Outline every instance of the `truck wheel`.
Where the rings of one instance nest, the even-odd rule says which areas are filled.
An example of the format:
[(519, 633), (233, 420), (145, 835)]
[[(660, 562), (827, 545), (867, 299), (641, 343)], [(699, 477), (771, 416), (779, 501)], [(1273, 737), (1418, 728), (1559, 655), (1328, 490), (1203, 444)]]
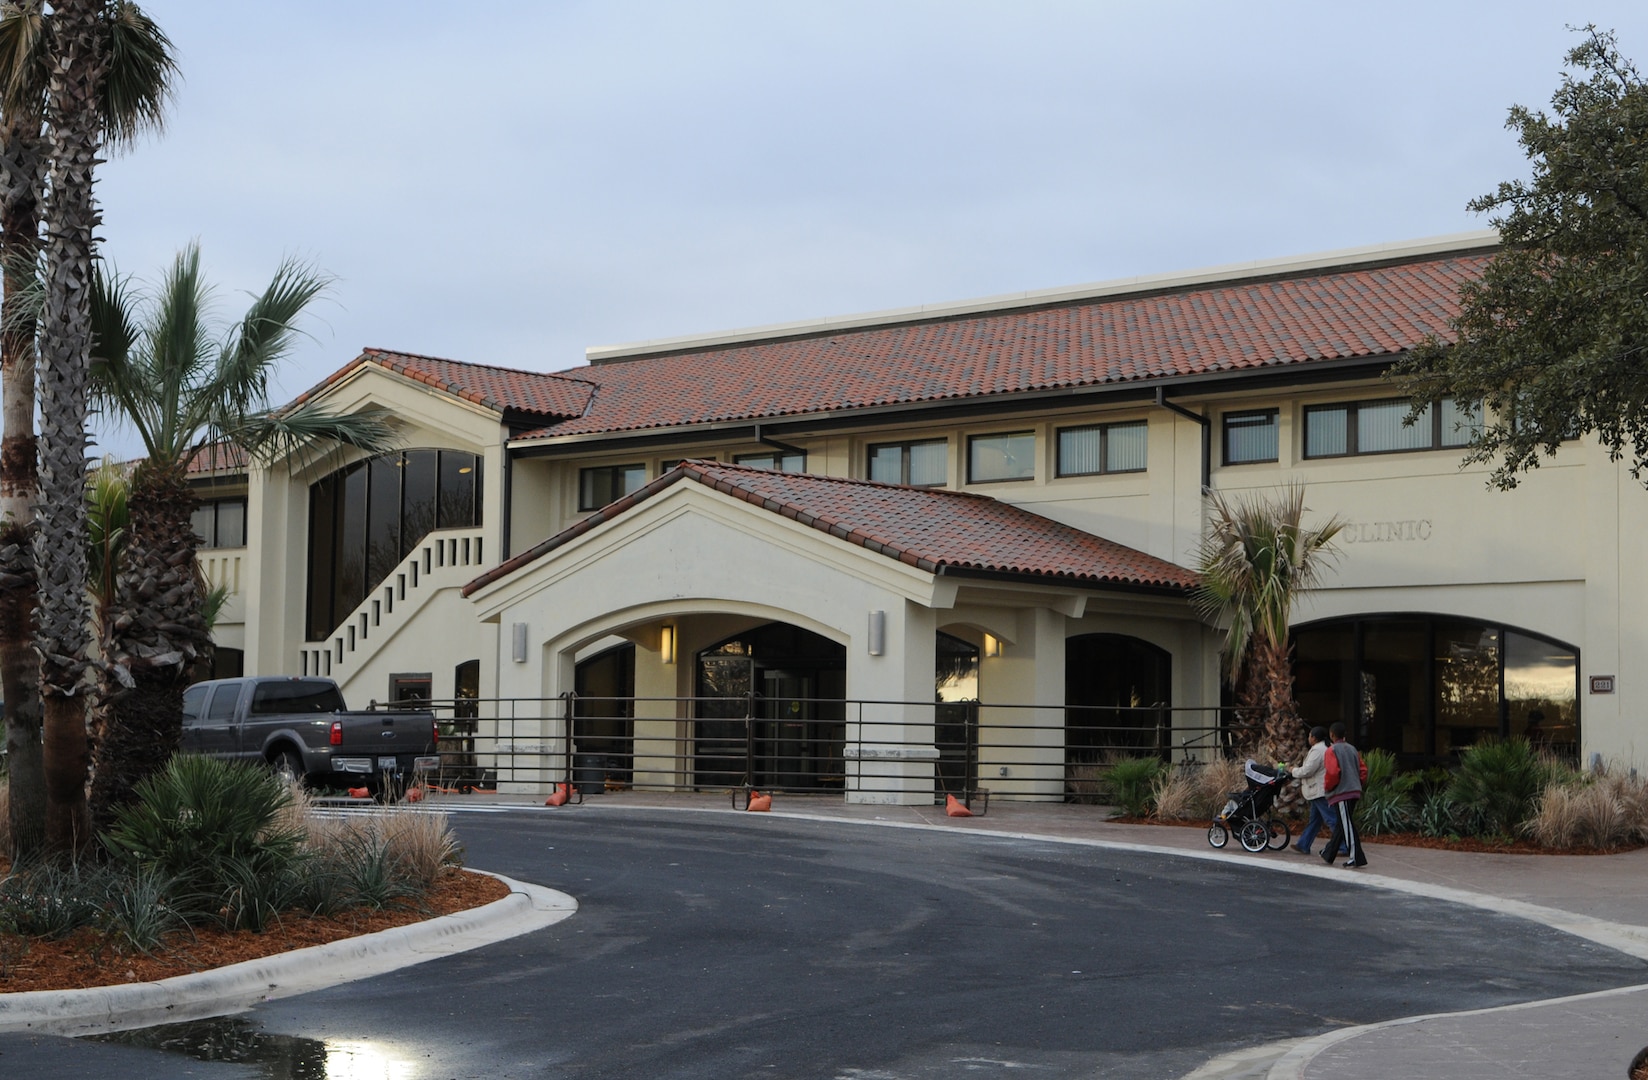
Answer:
[(271, 759), (271, 763), (277, 775), (288, 782), (293, 782), (303, 785), (305, 774), (302, 760), (297, 751), (288, 748), (280, 751), (275, 757)]

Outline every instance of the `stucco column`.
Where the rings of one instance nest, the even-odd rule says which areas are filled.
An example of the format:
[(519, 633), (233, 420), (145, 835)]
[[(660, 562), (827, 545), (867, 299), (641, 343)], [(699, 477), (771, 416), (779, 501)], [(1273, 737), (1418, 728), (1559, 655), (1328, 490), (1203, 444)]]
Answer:
[(866, 610), (863, 630), (847, 646), (847, 696), (850, 702), (846, 719), (846, 798), (849, 803), (930, 805), (934, 797), (934, 771), (938, 753), (934, 733), (934, 698), (936, 619), (933, 610), (907, 601), (891, 606), (881, 614), (880, 655), (871, 655), (874, 614)]
[(688, 782), (684, 742), (677, 710), (678, 703), (673, 700), (640, 700), (645, 698), (672, 699), (677, 698), (683, 670), (691, 672), (690, 655), (683, 658), (681, 628), (671, 623), (667, 628), (673, 638), (674, 658), (667, 664), (663, 649), (665, 626), (656, 627), (638, 636), (634, 657), (633, 783), (637, 788), (672, 789), (685, 787)]
[(1000, 657), (980, 657), (980, 700), (989, 703), (980, 709), (980, 786), (990, 789), (992, 795), (1032, 801), (1063, 801), (1064, 795), (1065, 615), (1042, 607), (1020, 611), (1017, 639), (1003, 643)]

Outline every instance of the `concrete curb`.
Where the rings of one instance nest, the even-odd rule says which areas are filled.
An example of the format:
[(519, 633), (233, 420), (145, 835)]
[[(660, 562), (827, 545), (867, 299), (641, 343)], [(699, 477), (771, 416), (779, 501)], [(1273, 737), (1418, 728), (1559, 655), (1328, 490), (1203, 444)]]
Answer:
[(1379, 1030), (1416, 1024), (1433, 1020), (1478, 1016), (1492, 1016), (1640, 993), (1648, 990), (1648, 985), (1637, 985), (1563, 997), (1476, 1010), (1420, 1015), (1332, 1031), (1297, 1044), (1278, 1059), (1266, 1075), (1266, 1080), (1305, 1080), (1306, 1070), (1311, 1062), (1324, 1051), (1338, 1044)]
[(151, 982), (74, 990), (0, 994), (0, 1033), (29, 1032), (75, 1036), (205, 1018), (242, 1011), (256, 1004), (392, 971), (442, 956), (466, 951), (556, 924), (577, 912), (577, 902), (565, 893), (490, 873), (510, 887), (512, 895), (481, 908), (203, 972)]

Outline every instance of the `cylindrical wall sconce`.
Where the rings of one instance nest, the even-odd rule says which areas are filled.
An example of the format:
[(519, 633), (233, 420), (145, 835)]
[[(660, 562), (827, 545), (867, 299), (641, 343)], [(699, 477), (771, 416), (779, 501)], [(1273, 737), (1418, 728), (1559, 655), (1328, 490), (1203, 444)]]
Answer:
[(525, 663), (527, 659), (528, 643), (528, 625), (523, 622), (514, 622), (512, 626), (512, 660), (516, 663)]
[(674, 665), (676, 661), (676, 628), (671, 625), (666, 625), (660, 628), (660, 651), (661, 663), (665, 665)]
[(867, 651), (872, 656), (883, 656), (885, 645), (885, 610), (871, 610), (869, 616)]

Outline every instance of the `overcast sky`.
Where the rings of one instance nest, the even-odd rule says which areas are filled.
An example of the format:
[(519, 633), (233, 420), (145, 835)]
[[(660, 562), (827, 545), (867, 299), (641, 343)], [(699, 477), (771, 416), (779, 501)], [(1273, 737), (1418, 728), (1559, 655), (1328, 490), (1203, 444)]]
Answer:
[[(184, 76), (166, 129), (100, 170), (104, 253), (120, 272), (150, 278), (191, 238), (199, 240), (225, 316), (236, 315), (287, 253), (307, 257), (339, 279), (275, 388), (284, 402), (371, 345), (538, 371), (579, 365), (588, 346), (997, 294), (1438, 235), (1487, 226), (1464, 203), (1528, 168), (1504, 120), (1510, 104), (1547, 105), (1580, 23), (1618, 30), (1623, 51), (1648, 66), (1648, 3), (1542, 2), (1348, 4), (881, 0), (870, 2), (515, 2), (147, 0), (144, 6), (174, 40)], [(129, 453), (130, 436), (111, 432), (101, 447)]]

